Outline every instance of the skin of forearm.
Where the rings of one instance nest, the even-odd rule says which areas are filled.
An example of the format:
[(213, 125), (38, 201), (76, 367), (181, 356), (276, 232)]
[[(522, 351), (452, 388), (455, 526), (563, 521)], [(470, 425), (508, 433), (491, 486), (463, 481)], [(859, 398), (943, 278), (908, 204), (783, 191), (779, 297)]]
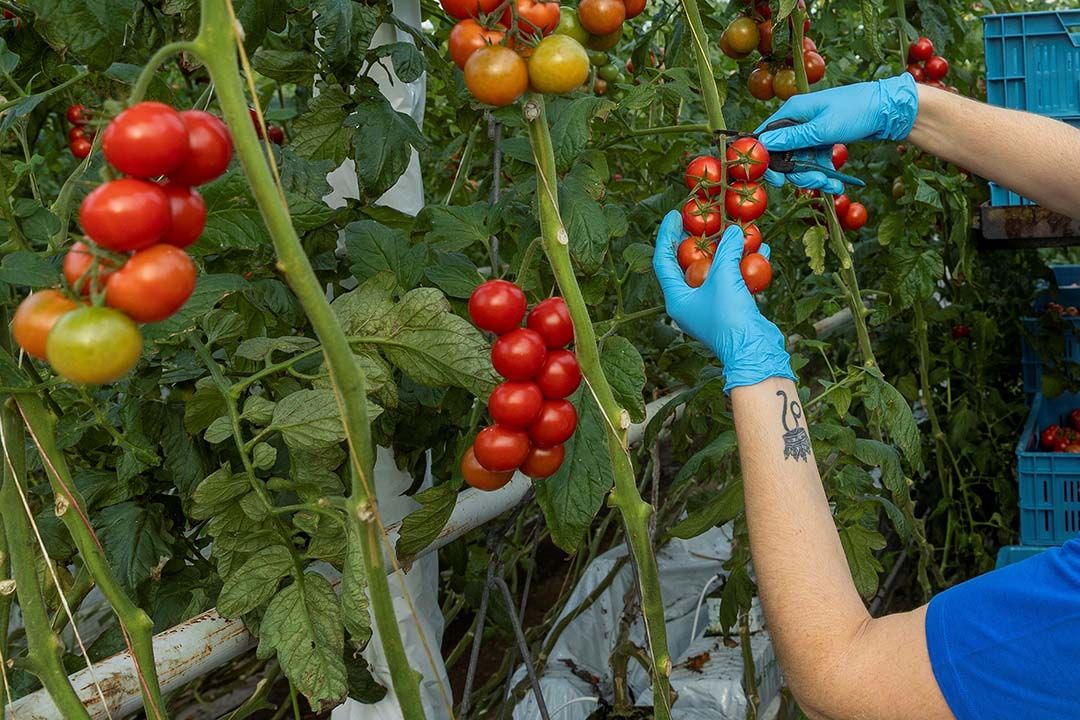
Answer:
[(925, 151), (947, 160), (1030, 199), (1042, 206), (1071, 217), (1080, 217), (1080, 130), (1057, 120), (1030, 113), (991, 106), (924, 85), (918, 85), (919, 110), (908, 140)]

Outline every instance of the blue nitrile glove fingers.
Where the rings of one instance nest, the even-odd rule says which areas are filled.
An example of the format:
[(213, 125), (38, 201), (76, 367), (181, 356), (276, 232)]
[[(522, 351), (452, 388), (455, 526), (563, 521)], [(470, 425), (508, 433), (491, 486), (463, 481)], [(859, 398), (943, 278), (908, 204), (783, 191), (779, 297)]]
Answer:
[[(914, 79), (908, 72), (896, 77), (872, 82), (860, 83), (792, 97), (787, 101), (757, 129), (760, 140), (770, 152), (787, 150), (810, 151), (812, 155), (797, 155), (801, 159), (812, 158), (815, 163), (830, 166), (832, 145), (869, 139), (886, 140), (903, 140), (908, 136), (916, 118), (918, 107), (918, 96)], [(816, 172), (790, 173), (786, 179), (799, 187), (822, 190), (835, 194), (843, 192), (842, 184)], [(798, 120), (801, 124), (762, 133), (767, 124), (781, 119)], [(777, 173), (766, 173), (766, 180), (775, 186), (783, 185)]]
[[(778, 188), (788, 181), (801, 188), (821, 191), (832, 194), (840, 194), (844, 192), (844, 186), (842, 182), (817, 171), (804, 171), (785, 174), (767, 169), (764, 177), (766, 182)], [(832, 166), (832, 159), (831, 146), (796, 151), (794, 159), (827, 168)]]
[[(742, 278), (739, 267), (744, 239), (742, 229), (735, 225), (729, 227), (722, 236), (711, 270), (700, 288), (691, 288), (686, 283), (676, 255), (677, 244), (685, 237), (679, 212), (673, 211), (666, 215), (659, 229), (653, 259), (654, 271), (661, 285), (669, 315), (686, 332), (713, 350), (722, 363), (727, 393), (737, 387), (756, 384), (771, 377), (784, 377), (795, 380), (783, 336), (777, 327), (761, 315)], [(770, 253), (768, 246), (763, 244), (761, 251), (767, 258)]]

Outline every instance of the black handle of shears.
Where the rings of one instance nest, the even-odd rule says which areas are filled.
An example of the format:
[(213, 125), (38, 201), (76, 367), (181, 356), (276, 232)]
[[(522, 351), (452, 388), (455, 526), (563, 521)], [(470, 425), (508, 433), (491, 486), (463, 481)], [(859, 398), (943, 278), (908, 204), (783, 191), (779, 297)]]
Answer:
[[(778, 152), (770, 153), (770, 157), (769, 168), (775, 172), (784, 173), (789, 173), (795, 171), (794, 151), (782, 151)], [(790, 119), (780, 119), (767, 124), (762, 132), (766, 132), (794, 126), (801, 124), (797, 121)]]

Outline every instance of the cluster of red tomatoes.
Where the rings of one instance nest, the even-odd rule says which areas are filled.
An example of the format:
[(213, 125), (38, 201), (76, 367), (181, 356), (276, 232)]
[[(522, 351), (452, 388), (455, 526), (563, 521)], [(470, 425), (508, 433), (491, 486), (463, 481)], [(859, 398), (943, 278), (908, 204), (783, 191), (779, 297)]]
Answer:
[(585, 47), (601, 52), (612, 47), (621, 39), (623, 21), (644, 11), (645, 0), (581, 0), (577, 9), (560, 7), (558, 1), (534, 0), (439, 0), (448, 15), (458, 21), (450, 33), (448, 47), (451, 58), (463, 70), (466, 87), (478, 101), (495, 106), (503, 106), (515, 102), (529, 87), (541, 93), (559, 94), (569, 92), (583, 85), (589, 77), (590, 59)]
[(1075, 306), (1063, 306), (1058, 303), (1052, 302), (1047, 304), (1046, 309), (1047, 313), (1061, 316), (1074, 317), (1080, 315), (1080, 310)]
[[(756, 49), (763, 58), (749, 75), (748, 86), (751, 95), (760, 100), (768, 100), (776, 97), (785, 101), (799, 92), (791, 54), (781, 60), (774, 57), (774, 28), (770, 4), (764, 0), (745, 0), (747, 5), (753, 5), (745, 14), (733, 20), (720, 36), (720, 48), (729, 57), (739, 60), (747, 57)], [(825, 77), (826, 63), (813, 39), (803, 35), (803, 63), (809, 84), (815, 84)], [(803, 24), (804, 34), (810, 29), (810, 21), (808, 17)], [(805, 10), (805, 0), (798, 0), (798, 6)]]
[(762, 234), (755, 222), (766, 210), (768, 202), (765, 187), (759, 182), (769, 166), (769, 153), (757, 139), (747, 136), (736, 139), (727, 146), (726, 161), (728, 182), (725, 189), (721, 179), (723, 169), (718, 158), (706, 155), (695, 157), (687, 167), (684, 179), (686, 186), (694, 194), (682, 207), (683, 228), (689, 234), (678, 247), (677, 258), (688, 285), (698, 287), (703, 283), (710, 269), (724, 226), (723, 215), (719, 206), (721, 193), (727, 217), (741, 226), (744, 232), (743, 257), (739, 266), (749, 291), (756, 294), (768, 287), (772, 277), (772, 269), (768, 259), (758, 252), (762, 243)]
[[(461, 471), (468, 484), (481, 490), (495, 490), (507, 484), (516, 469), (536, 480), (554, 475), (562, 464), (565, 452), (563, 445), (573, 434), (577, 425), (577, 412), (568, 398), (578, 387), (582, 376), (575, 354), (565, 347), (574, 340), (574, 329), (568, 309), (562, 298), (551, 297), (535, 305), (526, 318), (527, 300), (521, 288), (506, 280), (491, 280), (480, 285), (471, 295), (468, 306), (470, 316), (477, 327), (495, 333), (498, 337), (492, 348), (491, 358), (495, 370), (506, 379), (494, 389), (488, 401), (488, 411), (494, 423), (480, 431), (461, 461)], [(527, 327), (519, 327), (525, 318)]]
[[(267, 123), (265, 137), (275, 144), (280, 146), (284, 144), (286, 140), (284, 130), (281, 126), (271, 123)], [(264, 136), (257, 112), (254, 108), (249, 108), (249, 113), (258, 138), (262, 140)]]
[(1057, 424), (1050, 425), (1041, 431), (1039, 440), (1040, 448), (1047, 451), (1059, 452), (1080, 453), (1080, 409), (1074, 409), (1068, 414), (1067, 423), (1064, 427)]
[[(856, 231), (865, 226), (868, 220), (868, 210), (862, 203), (854, 202), (845, 194), (833, 196), (834, 207), (840, 224), (843, 229), (850, 231)], [(840, 169), (848, 160), (848, 150), (845, 144), (835, 144), (832, 149), (832, 163), (835, 169)], [(821, 198), (820, 191), (799, 190), (799, 192), (811, 198)]]
[(920, 37), (909, 46), (906, 72), (910, 73), (918, 83), (923, 83), (940, 89), (944, 89), (955, 94), (959, 92), (957, 88), (945, 85), (943, 81), (949, 70), (949, 63), (945, 58), (934, 54), (934, 47), (931, 40), (926, 37)]
[(79, 220), (89, 242), (75, 242), (64, 257), (62, 268), (70, 294), (56, 288), (35, 293), (21, 302), (12, 322), (13, 337), (29, 355), (48, 360), (56, 372), (74, 382), (94, 384), (111, 382), (129, 371), (140, 355), (142, 343), (137, 324), (161, 321), (181, 308), (195, 288), (196, 267), (184, 249), (200, 237), (206, 220), (206, 207), (195, 187), (221, 176), (232, 158), (232, 140), (224, 123), (214, 115), (198, 110), (179, 112), (162, 103), (142, 101), (116, 116), (105, 129), (101, 144), (107, 162), (128, 176), (101, 184), (87, 195), (80, 206)]
[(94, 132), (88, 127), (92, 114), (83, 104), (73, 104), (67, 108), (66, 115), (67, 121), (71, 126), (68, 132), (69, 151), (76, 159), (84, 159), (90, 154)]

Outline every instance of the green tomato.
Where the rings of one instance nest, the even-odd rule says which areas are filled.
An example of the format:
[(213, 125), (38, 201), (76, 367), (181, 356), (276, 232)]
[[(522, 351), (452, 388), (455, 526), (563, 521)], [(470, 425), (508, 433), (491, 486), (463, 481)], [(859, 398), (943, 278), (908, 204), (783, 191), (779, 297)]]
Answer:
[(554, 32), (554, 33), (568, 36), (578, 41), (580, 44), (585, 45), (588, 41), (590, 36), (588, 32), (581, 24), (576, 9), (569, 7), (561, 7), (559, 23)]
[(625, 23), (612, 33), (601, 35), (591, 35), (586, 46), (592, 50), (597, 50), (601, 51), (608, 50), (616, 46), (622, 37), (623, 33), (623, 28), (627, 24)]
[(126, 374), (138, 361), (142, 348), (141, 334), (133, 321), (114, 309), (102, 307), (84, 307), (66, 314), (58, 320), (49, 333), (46, 343), (46, 356), (55, 371), (71, 382), (82, 384), (101, 384), (111, 382)]
[(588, 50), (587, 54), (590, 62), (593, 66), (598, 67), (608, 64), (609, 60), (607, 53), (594, 50)]
[(597, 70), (597, 75), (609, 83), (616, 82), (620, 74), (619, 70), (617, 66), (609, 62), (607, 64), (600, 66)]

